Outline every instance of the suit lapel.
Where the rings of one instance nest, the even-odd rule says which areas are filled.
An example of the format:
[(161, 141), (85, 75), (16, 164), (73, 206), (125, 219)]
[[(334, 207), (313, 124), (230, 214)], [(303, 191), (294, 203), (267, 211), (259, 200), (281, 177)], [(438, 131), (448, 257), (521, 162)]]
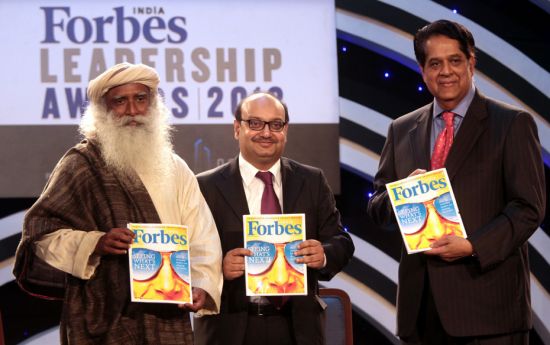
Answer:
[(295, 205), (302, 188), (304, 182), (304, 178), (302, 175), (296, 174), (296, 172), (290, 164), (289, 160), (285, 158), (281, 158), (281, 169), (283, 189), (283, 213), (293, 213), (295, 209)]
[(488, 123), (488, 113), (485, 104), (485, 98), (477, 91), (471, 103), (464, 119), (455, 138), (445, 164), (450, 179), (451, 181), (476, 144), (481, 134), (487, 129)]
[(432, 118), (432, 107), (428, 105), (423, 112), (419, 114), (414, 125), (409, 132), (409, 135), (411, 147), (411, 151), (414, 159), (415, 167), (430, 170), (430, 137)]
[(239, 169), (238, 158), (234, 158), (229, 164), (222, 174), (222, 178), (217, 181), (216, 185), (221, 194), (226, 200), (232, 210), (238, 218), (242, 220), (242, 215), (249, 214), (248, 206)]

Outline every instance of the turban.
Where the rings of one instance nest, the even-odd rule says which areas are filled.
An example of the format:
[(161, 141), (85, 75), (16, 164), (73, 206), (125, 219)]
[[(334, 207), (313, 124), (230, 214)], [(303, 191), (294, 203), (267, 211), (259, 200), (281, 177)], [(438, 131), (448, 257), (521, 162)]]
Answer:
[(125, 62), (116, 65), (107, 70), (89, 82), (87, 91), (90, 102), (97, 103), (101, 102), (101, 98), (112, 88), (126, 84), (133, 83), (137, 83), (142, 84), (150, 88), (156, 94), (159, 81), (159, 77), (157, 72), (152, 68), (143, 64), (133, 64)]

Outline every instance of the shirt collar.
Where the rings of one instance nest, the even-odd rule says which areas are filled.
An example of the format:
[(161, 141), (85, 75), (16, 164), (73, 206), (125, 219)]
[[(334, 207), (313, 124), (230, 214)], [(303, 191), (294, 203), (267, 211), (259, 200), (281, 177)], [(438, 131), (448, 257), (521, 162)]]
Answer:
[[(468, 109), (475, 95), (475, 87), (472, 81), (472, 84), (467, 94), (459, 103), (455, 108), (450, 110), (457, 115), (462, 116), (460, 117), (465, 117)], [(433, 115), (434, 119), (440, 114), (446, 110), (440, 107), (436, 100), (434, 99)]]
[[(260, 170), (255, 167), (250, 163), (243, 157), (242, 153), (239, 153), (239, 168), (243, 181), (246, 186), (250, 185), (254, 180), (256, 173)], [(281, 176), (281, 162), (279, 158), (276, 162), (268, 171), (272, 173), (274, 177), (273, 183), (278, 186), (280, 186), (282, 177)]]

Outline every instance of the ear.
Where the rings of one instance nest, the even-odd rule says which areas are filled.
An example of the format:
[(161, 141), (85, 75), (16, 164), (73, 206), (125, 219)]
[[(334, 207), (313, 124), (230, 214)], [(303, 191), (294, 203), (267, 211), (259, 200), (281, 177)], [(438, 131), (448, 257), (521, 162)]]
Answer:
[(235, 119), (233, 124), (234, 128), (234, 137), (237, 141), (239, 138), (240, 131), (241, 129), (241, 125), (240, 121), (239, 121)]
[(469, 65), (472, 73), (473, 74), (474, 72), (477, 60), (475, 56), (475, 55), (472, 54), (469, 59), (468, 62)]
[(285, 137), (285, 141), (286, 143), (289, 128), (289, 124), (287, 123), (284, 129), (283, 128), (283, 132)]

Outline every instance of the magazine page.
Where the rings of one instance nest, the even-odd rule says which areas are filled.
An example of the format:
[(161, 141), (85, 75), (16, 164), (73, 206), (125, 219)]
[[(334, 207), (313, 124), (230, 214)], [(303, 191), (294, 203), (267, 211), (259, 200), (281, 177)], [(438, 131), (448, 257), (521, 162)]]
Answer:
[(429, 250), (431, 244), (444, 235), (455, 235), (465, 238), (467, 237), (446, 169), (445, 168), (431, 171), (386, 184), (387, 190), (408, 254)]
[(246, 296), (272, 296), (295, 295), (307, 295), (307, 265), (296, 263), (297, 258), (294, 254), (298, 245), (306, 239), (305, 214), (281, 214), (267, 215), (243, 215), (244, 247), (252, 251), (253, 255), (245, 258)]
[(192, 303), (190, 264), (188, 233), (188, 227), (181, 225), (161, 224), (128, 223), (127, 227), (136, 235), (129, 251), (131, 300), (135, 302), (178, 303), (176, 304)]

